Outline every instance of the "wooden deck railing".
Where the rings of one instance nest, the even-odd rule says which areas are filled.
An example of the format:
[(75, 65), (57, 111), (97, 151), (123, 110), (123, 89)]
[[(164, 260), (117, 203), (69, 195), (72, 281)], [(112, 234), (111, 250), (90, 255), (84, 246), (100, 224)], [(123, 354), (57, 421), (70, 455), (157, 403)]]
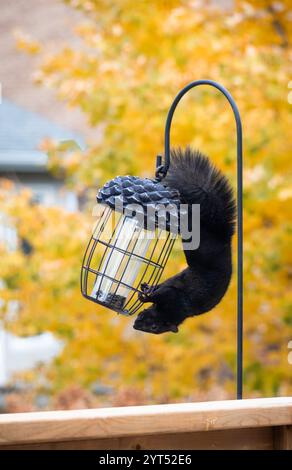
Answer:
[(112, 408), (66, 411), (22, 413), (0, 415), (0, 450), (11, 449), (179, 449), (292, 449), (292, 398), (269, 398), (265, 399), (250, 399), (239, 401), (222, 401), (199, 403)]

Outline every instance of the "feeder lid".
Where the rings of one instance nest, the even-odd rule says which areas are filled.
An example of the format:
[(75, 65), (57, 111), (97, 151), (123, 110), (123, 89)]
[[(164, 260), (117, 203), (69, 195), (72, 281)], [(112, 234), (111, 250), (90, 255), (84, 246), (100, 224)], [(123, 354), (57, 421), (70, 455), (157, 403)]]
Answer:
[(127, 175), (129, 176), (118, 176), (108, 182), (98, 191), (97, 198), (98, 203), (106, 204), (113, 209), (126, 215), (131, 216), (143, 221), (144, 227), (149, 229), (157, 227), (165, 229), (172, 232), (178, 233), (180, 202), (178, 190), (165, 186), (160, 182), (147, 178), (143, 178)]

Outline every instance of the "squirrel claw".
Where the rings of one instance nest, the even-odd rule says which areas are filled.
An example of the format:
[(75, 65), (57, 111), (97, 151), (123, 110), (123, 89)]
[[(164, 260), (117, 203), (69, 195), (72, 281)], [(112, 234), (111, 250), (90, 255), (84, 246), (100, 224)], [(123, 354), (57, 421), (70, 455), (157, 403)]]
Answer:
[(145, 282), (141, 284), (141, 290), (138, 294), (138, 299), (142, 302), (151, 302), (151, 294), (153, 294), (156, 288), (156, 286), (150, 286)]
[(147, 294), (146, 296), (143, 292), (139, 292), (138, 294), (138, 298), (142, 303), (147, 302)]

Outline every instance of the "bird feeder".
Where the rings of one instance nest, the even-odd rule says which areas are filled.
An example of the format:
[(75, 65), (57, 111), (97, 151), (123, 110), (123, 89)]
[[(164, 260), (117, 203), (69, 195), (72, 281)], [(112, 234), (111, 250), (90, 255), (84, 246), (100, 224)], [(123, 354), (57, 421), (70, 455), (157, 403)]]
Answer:
[(98, 191), (97, 202), (101, 209), (99, 213), (99, 219), (86, 250), (82, 268), (81, 285), (83, 295), (90, 300), (109, 308), (121, 314), (131, 315), (139, 311), (142, 303), (139, 299), (139, 293), (144, 283), (150, 286), (155, 286), (159, 281), (175, 241), (178, 231), (178, 212), (180, 203), (177, 191), (167, 187), (161, 183), (159, 173), (162, 168), (158, 168), (156, 179), (141, 178), (132, 176), (119, 176), (108, 182)]
[(237, 398), (242, 398), (242, 354), (243, 332), (243, 261), (242, 198), (242, 129), (240, 115), (234, 99), (223, 86), (214, 81), (204, 79), (189, 83), (176, 96), (168, 112), (165, 129), (164, 163), (161, 156), (157, 157), (155, 178), (151, 179), (132, 176), (119, 176), (108, 182), (97, 193), (97, 202), (101, 209), (98, 222), (90, 239), (84, 256), (81, 273), (81, 289), (83, 296), (91, 301), (109, 308), (121, 314), (130, 315), (137, 313), (142, 306), (139, 295), (143, 293), (143, 285), (150, 287), (158, 284), (180, 229), (181, 212), (178, 192), (166, 186), (163, 181), (170, 164), (170, 130), (174, 112), (181, 98), (192, 88), (202, 85), (209, 85), (220, 91), (227, 99), (232, 108), (236, 123), (237, 137)]

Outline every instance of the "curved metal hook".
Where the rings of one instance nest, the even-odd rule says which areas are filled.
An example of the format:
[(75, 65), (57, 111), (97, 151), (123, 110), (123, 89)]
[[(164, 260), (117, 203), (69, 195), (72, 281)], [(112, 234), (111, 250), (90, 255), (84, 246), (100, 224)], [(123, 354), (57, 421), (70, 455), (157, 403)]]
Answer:
[(158, 156), (156, 175), (159, 180), (165, 177), (170, 165), (170, 132), (173, 115), (178, 104), (184, 95), (191, 89), (200, 85), (209, 85), (217, 89), (226, 97), (232, 108), (236, 123), (237, 137), (237, 231), (238, 235), (237, 244), (237, 398), (242, 399), (243, 355), (243, 212), (242, 193), (243, 189), (242, 178), (242, 171), (243, 167), (242, 160), (242, 125), (239, 111), (235, 102), (228, 90), (218, 83), (212, 80), (202, 79), (190, 83), (183, 88), (176, 96), (168, 112), (165, 129), (165, 139), (164, 164), (162, 164), (162, 159)]

